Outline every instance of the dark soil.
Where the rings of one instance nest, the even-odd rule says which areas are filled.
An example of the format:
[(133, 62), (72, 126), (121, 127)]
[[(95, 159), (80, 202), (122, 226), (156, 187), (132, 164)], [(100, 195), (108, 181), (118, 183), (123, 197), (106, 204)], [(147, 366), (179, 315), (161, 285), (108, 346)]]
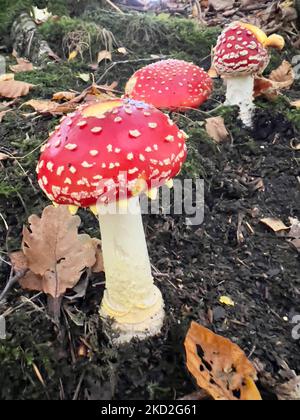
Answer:
[[(200, 123), (209, 115), (195, 111), (183, 116), (175, 115), (179, 123), (190, 135), (188, 160), (182, 174), (190, 178), (204, 177), (205, 183), (205, 220), (201, 226), (192, 227), (185, 224), (185, 215), (144, 216), (146, 234), (156, 282), (164, 294), (167, 315), (162, 334), (157, 337), (116, 348), (112, 345), (98, 316), (98, 309), (104, 288), (104, 275), (93, 275), (85, 298), (69, 302), (65, 299), (61, 328), (57, 328), (45, 314), (45, 298), (41, 295), (33, 298), (32, 303), (23, 300), (35, 296), (14, 287), (0, 308), (0, 313), (11, 310), (7, 317), (8, 340), (0, 341), (0, 399), (177, 399), (195, 390), (196, 386), (186, 368), (183, 342), (191, 321), (194, 320), (237, 343), (253, 361), (263, 366), (264, 372), (260, 377), (259, 387), (266, 399), (276, 398), (263, 379), (268, 372), (278, 384), (282, 380), (278, 373), (284, 361), (300, 375), (300, 342), (292, 339), (292, 316), (300, 312), (300, 294), (299, 255), (282, 234), (276, 234), (258, 221), (263, 217), (276, 217), (289, 225), (289, 217), (300, 218), (299, 153), (291, 148), (291, 139), (299, 139), (299, 112), (291, 109), (282, 99), (272, 104), (259, 100), (253, 130), (244, 129), (238, 119), (236, 110), (221, 108), (216, 114), (223, 115), (232, 137), (232, 142), (218, 146), (208, 138)], [(8, 260), (7, 253), (20, 247), (22, 225), (31, 213), (40, 213), (42, 207), (48, 204), (37, 186), (33, 169), (38, 155), (38, 151), (20, 163), (27, 175), (12, 161), (3, 162), (0, 172), (0, 211), (9, 227), (8, 233), (1, 222), (1, 258)], [(55, 124), (55, 119), (44, 117), (28, 120), (19, 112), (7, 116), (0, 127), (1, 151), (8, 150), (22, 156), (31, 151), (45, 139), (45, 131)], [(98, 235), (97, 219), (81, 210), (82, 230), (94, 236)], [(218, 81), (212, 100), (204, 107), (204, 111), (212, 110), (225, 92)], [(10, 267), (0, 261), (1, 289), (9, 277)], [(235, 303), (235, 307), (222, 306), (218, 301), (222, 295), (230, 296)], [(45, 90), (40, 92), (40, 97), (48, 97), (55, 89), (45, 81)], [(265, 190), (256, 189), (255, 184), (261, 177)], [(299, 84), (289, 94), (299, 98)], [(77, 356), (83, 345), (87, 350), (86, 357)], [(41, 384), (36, 373), (38, 369), (46, 385)], [(70, 81), (65, 88), (71, 88), (75, 82)]]

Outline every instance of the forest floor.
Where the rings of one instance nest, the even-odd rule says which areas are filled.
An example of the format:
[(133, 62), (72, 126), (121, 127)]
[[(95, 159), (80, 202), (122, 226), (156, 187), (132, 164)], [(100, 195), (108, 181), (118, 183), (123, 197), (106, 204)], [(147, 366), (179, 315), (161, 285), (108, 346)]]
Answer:
[[(211, 98), (200, 110), (173, 116), (190, 137), (188, 142), (189, 154), (182, 176), (193, 179), (202, 178), (205, 182), (205, 219), (201, 227), (186, 226), (185, 215), (151, 215), (143, 217), (155, 281), (162, 291), (166, 304), (166, 321), (160, 336), (114, 348), (103, 329), (98, 310), (104, 289), (104, 274), (98, 274), (91, 277), (86, 296), (74, 301), (64, 300), (62, 325), (58, 329), (46, 314), (44, 296), (13, 287), (0, 307), (0, 314), (6, 313), (7, 340), (0, 340), (0, 399), (177, 399), (198, 389), (186, 368), (183, 342), (191, 321), (194, 320), (237, 343), (260, 369), (258, 387), (266, 399), (275, 399), (274, 384), (284, 382), (280, 372), (285, 364), (300, 374), (300, 342), (292, 338), (292, 317), (300, 312), (299, 252), (286, 240), (285, 234), (277, 234), (260, 222), (262, 217), (275, 217), (289, 225), (289, 217), (300, 218), (299, 152), (290, 147), (294, 139), (300, 139), (300, 112), (289, 105), (288, 98), (300, 98), (300, 84), (296, 81), (293, 88), (275, 102), (258, 100), (253, 130), (243, 128), (235, 109), (217, 108), (225, 96), (222, 81), (216, 81), (215, 90)], [(0, 151), (24, 158), (0, 162), (0, 258), (0, 290), (4, 288), (10, 273), (8, 253), (20, 249), (22, 227), (31, 214), (39, 214), (48, 203), (37, 185), (35, 170), (41, 144), (58, 121), (57, 117), (38, 115), (28, 117), (28, 109), (18, 108), (4, 117), (0, 125)], [(151, 17), (146, 39), (145, 25), (123, 34), (122, 20), (116, 30), (116, 23), (106, 13), (101, 22), (108, 29), (112, 30), (130, 52), (129, 56), (112, 59), (116, 61), (132, 60), (128, 63), (120, 63), (109, 69), (110, 63), (101, 63), (94, 76), (103, 83), (119, 82), (118, 89), (122, 90), (128, 77), (145, 63), (137, 60), (159, 54), (188, 59), (208, 69), (210, 65), (209, 53), (219, 28), (190, 32), (190, 22), (180, 19), (180, 33), (176, 22), (172, 32), (164, 33), (165, 23)], [(73, 89), (80, 92), (88, 86), (78, 75), (91, 72), (86, 60), (72, 62), (52, 63), (45, 67), (17, 75), (19, 79), (38, 85), (25, 99), (50, 99), (53, 93)], [(209, 138), (202, 125), (208, 116), (222, 115), (231, 136), (231, 142), (219, 145)], [(62, 28), (59, 24), (53, 28), (41, 29), (56, 52), (62, 54)], [(90, 214), (80, 209), (81, 230), (95, 237), (99, 236), (97, 219)], [(288, 48), (280, 56), (273, 56), (269, 71), (276, 67), (283, 58), (291, 60), (295, 52)], [(219, 303), (220, 296), (230, 296), (235, 303), (233, 308)], [(87, 357), (77, 356), (82, 344), (88, 351)], [(177, 40), (170, 47), (172, 37)]]

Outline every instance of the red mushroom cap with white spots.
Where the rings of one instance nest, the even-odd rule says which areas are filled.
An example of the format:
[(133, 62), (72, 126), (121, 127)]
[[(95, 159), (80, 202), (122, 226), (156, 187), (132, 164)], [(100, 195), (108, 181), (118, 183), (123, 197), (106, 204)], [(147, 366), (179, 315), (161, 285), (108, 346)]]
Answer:
[(231, 77), (255, 74), (261, 74), (267, 66), (269, 62), (269, 55), (267, 50), (257, 38), (253, 32), (245, 27), (240, 22), (235, 22), (225, 29), (218, 39), (214, 52), (213, 66), (219, 75)]
[(171, 59), (157, 62), (144, 67), (136, 72), (130, 79), (127, 84), (125, 90), (126, 95), (132, 99), (144, 101), (153, 105), (158, 109), (179, 110), (183, 110), (186, 108), (197, 108), (208, 99), (212, 91), (213, 84), (212, 80), (206, 72), (201, 68), (191, 63), (180, 60)]
[(186, 157), (186, 134), (182, 131), (163, 113), (152, 106), (144, 103), (130, 100), (113, 99), (105, 102), (82, 106), (75, 112), (63, 118), (61, 124), (50, 137), (47, 143), (43, 148), (37, 168), (39, 185), (50, 199), (58, 204), (72, 205), (87, 207), (95, 205), (98, 201), (105, 204), (122, 199), (126, 199), (136, 195), (148, 189), (156, 188), (164, 184), (178, 174)]

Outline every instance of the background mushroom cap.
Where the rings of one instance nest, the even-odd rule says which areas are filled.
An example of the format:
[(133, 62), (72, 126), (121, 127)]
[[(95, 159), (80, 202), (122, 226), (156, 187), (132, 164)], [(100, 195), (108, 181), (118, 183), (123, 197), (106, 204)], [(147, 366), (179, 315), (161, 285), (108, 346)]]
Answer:
[(231, 77), (253, 74), (261, 74), (267, 66), (269, 62), (269, 55), (267, 50), (257, 38), (253, 32), (237, 22), (235, 22), (225, 29), (220, 36), (214, 51), (214, 55), (213, 66), (219, 75)]
[(121, 199), (129, 198), (147, 189), (161, 186), (177, 174), (186, 158), (185, 133), (178, 128), (166, 115), (152, 106), (144, 103), (130, 100), (113, 99), (108, 101), (80, 107), (77, 111), (62, 118), (62, 121), (43, 148), (37, 168), (39, 185), (51, 200), (59, 204), (73, 205), (87, 207), (95, 205), (98, 199), (104, 204)]
[(169, 60), (162, 60), (144, 67), (136, 72), (130, 79), (127, 84), (124, 92), (131, 98), (144, 101), (151, 104), (160, 109), (181, 110), (185, 108), (197, 108), (208, 99), (212, 91), (213, 84), (212, 80), (206, 72), (201, 68), (191, 63), (180, 60), (171, 59)]

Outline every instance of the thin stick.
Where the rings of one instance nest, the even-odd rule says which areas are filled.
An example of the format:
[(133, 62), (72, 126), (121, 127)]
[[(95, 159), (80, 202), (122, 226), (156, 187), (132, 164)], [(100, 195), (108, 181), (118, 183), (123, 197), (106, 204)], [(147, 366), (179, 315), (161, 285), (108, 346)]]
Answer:
[(14, 276), (11, 276), (8, 281), (4, 289), (0, 295), (0, 304), (10, 289), (27, 273), (28, 269), (23, 269)]
[(120, 13), (124, 15), (125, 13), (117, 6), (110, 0), (105, 0), (109, 5)]

